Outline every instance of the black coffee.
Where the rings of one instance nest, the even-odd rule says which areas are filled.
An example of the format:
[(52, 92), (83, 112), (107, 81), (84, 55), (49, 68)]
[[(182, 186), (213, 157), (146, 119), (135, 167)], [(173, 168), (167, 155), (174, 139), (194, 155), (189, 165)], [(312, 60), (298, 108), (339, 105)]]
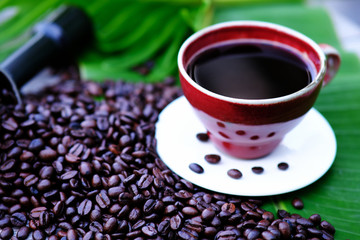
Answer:
[(310, 66), (301, 59), (294, 53), (282, 47), (272, 45), (258, 42), (253, 43), (236, 43), (219, 45), (206, 50), (194, 58), (187, 69), (190, 76), (201, 86), (215, 93), (230, 97), (248, 99), (262, 99), (279, 97), (293, 93), (307, 86), (311, 81), (311, 77)]

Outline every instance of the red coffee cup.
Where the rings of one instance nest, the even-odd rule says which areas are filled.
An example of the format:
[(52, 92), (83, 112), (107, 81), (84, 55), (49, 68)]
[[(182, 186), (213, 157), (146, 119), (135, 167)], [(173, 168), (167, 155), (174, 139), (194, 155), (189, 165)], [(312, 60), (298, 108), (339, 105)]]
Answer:
[[(340, 56), (334, 48), (325, 44), (317, 44), (312, 40), (299, 32), (277, 24), (255, 21), (233, 21), (213, 25), (196, 32), (185, 41), (179, 50), (178, 59), (178, 65), (181, 84), (184, 94), (208, 132), (209, 137), (216, 147), (223, 152), (235, 157), (245, 159), (251, 159), (263, 157), (272, 152), (279, 144), (287, 133), (293, 129), (313, 106), (322, 87), (329, 83), (337, 71), (340, 65)], [(309, 62), (313, 72), (310, 83), (305, 87), (295, 92), (284, 96), (265, 99), (246, 99), (229, 97), (212, 92), (201, 86), (192, 79), (187, 72), (187, 68), (193, 59), (210, 46), (238, 41), (245, 42), (264, 41), (275, 46), (280, 45), (297, 52), (305, 62)]]

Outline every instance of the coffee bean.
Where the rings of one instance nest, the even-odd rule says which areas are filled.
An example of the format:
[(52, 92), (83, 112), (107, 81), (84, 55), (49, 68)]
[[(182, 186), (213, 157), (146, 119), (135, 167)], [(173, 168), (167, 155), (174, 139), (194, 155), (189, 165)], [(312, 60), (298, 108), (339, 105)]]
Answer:
[(78, 239), (78, 235), (76, 231), (77, 230), (71, 229), (69, 231), (68, 229), (66, 236), (67, 240), (76, 240)]
[(314, 214), (310, 216), (309, 219), (309, 220), (313, 222), (315, 226), (318, 226), (320, 224), (321, 220), (321, 216), (318, 214)]
[(265, 171), (264, 170), (263, 168), (259, 166), (254, 166), (256, 167), (252, 167), (252, 171), (257, 174), (261, 174)]
[(144, 234), (145, 235), (148, 237), (153, 237), (157, 235), (157, 231), (156, 228), (150, 225), (146, 225), (148, 226), (143, 226), (141, 229), (141, 230)]
[(206, 154), (208, 155), (204, 155), (206, 156), (204, 157), (207, 162), (212, 164), (216, 164), (220, 162), (221, 161), (221, 157), (219, 155), (215, 154)]
[(17, 231), (16, 236), (19, 239), (25, 239), (29, 236), (30, 232), (30, 231), (29, 227), (25, 226), (21, 226), (23, 227), (19, 227), (21, 228)]
[(115, 231), (118, 225), (117, 223), (117, 219), (114, 217), (112, 217), (108, 219), (104, 225), (104, 231), (107, 233), (111, 233)]
[(136, 207), (132, 209), (129, 214), (129, 221), (134, 222), (138, 220), (139, 220), (139, 219), (141, 216), (141, 210), (138, 208)]
[(58, 216), (62, 214), (64, 210), (65, 204), (63, 201), (60, 201), (56, 202), (53, 208), (53, 211), (56, 216)]
[(79, 205), (77, 209), (78, 214), (83, 215), (81, 216), (85, 216), (89, 214), (92, 209), (92, 201), (88, 199), (86, 199), (82, 201)]
[(296, 223), (301, 225), (305, 227), (313, 227), (314, 225), (309, 219), (303, 218), (302, 217), (297, 219), (296, 218)]
[(27, 187), (29, 187), (37, 183), (39, 179), (36, 175), (32, 174), (28, 175), (24, 180), (24, 185)]
[(207, 208), (203, 210), (201, 214), (201, 218), (206, 221), (211, 221), (214, 217), (216, 213), (212, 208)]
[(176, 215), (170, 218), (170, 227), (172, 230), (176, 230), (180, 228), (182, 224), (182, 219), (179, 214)]
[(232, 178), (236, 179), (240, 179), (242, 177), (242, 173), (237, 169), (231, 169), (227, 171), (228, 176), (230, 176)]
[(78, 173), (78, 171), (76, 170), (71, 170), (67, 172), (66, 172), (59, 177), (63, 180), (69, 180), (74, 178)]
[(153, 181), (153, 176), (146, 174), (144, 174), (144, 176), (143, 174), (137, 183), (137, 187), (138, 185), (140, 189), (145, 189), (149, 187), (151, 185)]
[(26, 226), (25, 225), (27, 221), (27, 218), (25, 214), (19, 212), (15, 212), (17, 213), (12, 214), (10, 220), (13, 226), (18, 227)]
[(334, 234), (335, 232), (335, 228), (328, 222), (324, 220), (325, 221), (321, 221), (320, 226), (320, 228), (331, 234)]
[(282, 162), (278, 164), (278, 168), (281, 170), (287, 170), (289, 167), (288, 163), (284, 162)]
[(40, 138), (36, 138), (32, 140), (29, 145), (28, 148), (31, 151), (35, 151), (35, 152), (39, 151), (44, 148), (45, 145), (43, 140)]
[(78, 143), (74, 144), (69, 150), (69, 153), (78, 157), (79, 156), (81, 155), (84, 149), (84, 145), (80, 143)]
[(57, 157), (57, 152), (52, 149), (45, 149), (40, 151), (39, 156), (42, 160), (47, 161), (52, 161), (56, 159)]
[(93, 231), (89, 231), (84, 235), (83, 240), (90, 240), (94, 239), (94, 235)]
[(97, 127), (100, 131), (104, 131), (108, 129), (109, 128), (109, 124), (107, 118), (103, 117), (98, 117), (96, 121)]
[(284, 239), (286, 239), (290, 237), (291, 233), (290, 225), (286, 222), (281, 221), (278, 226), (280, 232)]
[(15, 132), (17, 130), (18, 126), (18, 125), (15, 120), (15, 119), (11, 117), (9, 118), (1, 124), (2, 128), (10, 132)]
[(207, 142), (209, 139), (208, 135), (206, 134), (208, 133), (199, 133), (197, 134), (196, 135), (197, 139), (202, 142)]
[(11, 224), (10, 217), (8, 216), (2, 216), (4, 217), (0, 218), (0, 228), (4, 228), (10, 225)]
[(191, 163), (189, 166), (189, 167), (193, 172), (198, 173), (199, 173), (199, 174), (204, 172), (204, 170), (199, 164), (195, 163)]
[(4, 240), (10, 239), (13, 234), (13, 229), (10, 227), (5, 227), (5, 229), (4, 227), (0, 233), (0, 238)]
[(182, 213), (186, 214), (184, 215), (194, 216), (198, 214), (198, 210), (196, 208), (187, 206), (182, 209)]
[(227, 231), (220, 231), (216, 234), (215, 239), (218, 240), (235, 240), (237, 236), (236, 237), (236, 233), (230, 230), (225, 230)]
[(53, 176), (54, 172), (54, 168), (51, 166), (46, 166), (42, 167), (39, 173), (40, 178), (45, 179), (49, 179)]
[(297, 209), (303, 209), (304, 207), (303, 201), (299, 198), (294, 198), (292, 201), (292, 206)]
[(101, 208), (105, 208), (109, 207), (110, 203), (110, 200), (107, 194), (106, 190), (101, 190), (99, 194), (96, 195), (96, 201), (100, 207)]
[(103, 227), (99, 222), (95, 221), (93, 222), (91, 222), (89, 226), (89, 229), (93, 232), (97, 233), (98, 232), (103, 232)]
[(32, 238), (35, 240), (42, 240), (46, 239), (45, 233), (43, 231), (39, 230), (35, 230), (32, 234)]
[(50, 187), (51, 189), (52, 183), (47, 179), (43, 179), (39, 181), (37, 185), (37, 189), (40, 191), (44, 191), (49, 189)]
[(260, 231), (255, 229), (252, 229), (252, 231), (251, 229), (247, 235), (247, 239), (249, 240), (253, 240), (257, 239), (260, 235)]
[(73, 154), (69, 153), (68, 152), (65, 156), (65, 160), (69, 163), (76, 163), (80, 162), (80, 158), (77, 156)]
[(181, 190), (179, 191), (174, 194), (177, 198), (184, 199), (189, 199), (194, 195), (190, 192), (185, 190)]

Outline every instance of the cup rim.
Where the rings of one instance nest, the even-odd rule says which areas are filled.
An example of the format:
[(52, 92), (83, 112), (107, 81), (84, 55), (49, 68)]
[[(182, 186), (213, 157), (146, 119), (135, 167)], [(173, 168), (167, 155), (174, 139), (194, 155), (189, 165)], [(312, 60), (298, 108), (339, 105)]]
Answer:
[[(311, 39), (303, 34), (290, 28), (277, 24), (268, 22), (258, 21), (239, 20), (237, 21), (227, 21), (208, 26), (194, 33), (186, 39), (179, 49), (177, 60), (180, 73), (186, 81), (186, 82), (199, 91), (214, 98), (233, 103), (257, 105), (272, 104), (291, 100), (305, 94), (315, 88), (321, 83), (326, 71), (326, 57), (320, 46)], [(290, 94), (274, 98), (260, 99), (249, 99), (229, 97), (211, 91), (197, 84), (188, 74), (183, 64), (183, 55), (188, 46), (197, 39), (207, 33), (225, 27), (233, 27), (247, 26), (254, 27), (264, 27), (284, 32), (297, 38), (307, 43), (311, 47), (313, 48), (318, 55), (320, 62), (320, 69), (313, 78), (313, 81), (305, 87), (297, 91)]]

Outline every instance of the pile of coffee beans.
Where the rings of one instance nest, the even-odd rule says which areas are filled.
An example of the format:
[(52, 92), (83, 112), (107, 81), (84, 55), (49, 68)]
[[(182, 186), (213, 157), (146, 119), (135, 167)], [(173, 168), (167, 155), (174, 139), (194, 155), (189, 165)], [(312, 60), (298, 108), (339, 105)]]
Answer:
[(41, 94), (34, 96), (24, 96), (23, 105), (0, 104), (0, 239), (11, 239), (91, 239), (215, 239), (219, 240), (244, 239), (333, 239), (335, 228), (317, 214), (312, 215), (309, 219), (280, 210), (276, 215), (261, 208), (261, 200), (236, 197), (216, 193), (200, 188), (181, 178), (168, 169), (159, 158), (156, 152), (155, 125), (160, 111), (170, 102), (182, 94), (172, 79), (166, 79), (162, 83), (152, 84), (134, 84), (110, 81), (99, 83), (87, 81), (64, 80), (61, 84), (48, 88)]

